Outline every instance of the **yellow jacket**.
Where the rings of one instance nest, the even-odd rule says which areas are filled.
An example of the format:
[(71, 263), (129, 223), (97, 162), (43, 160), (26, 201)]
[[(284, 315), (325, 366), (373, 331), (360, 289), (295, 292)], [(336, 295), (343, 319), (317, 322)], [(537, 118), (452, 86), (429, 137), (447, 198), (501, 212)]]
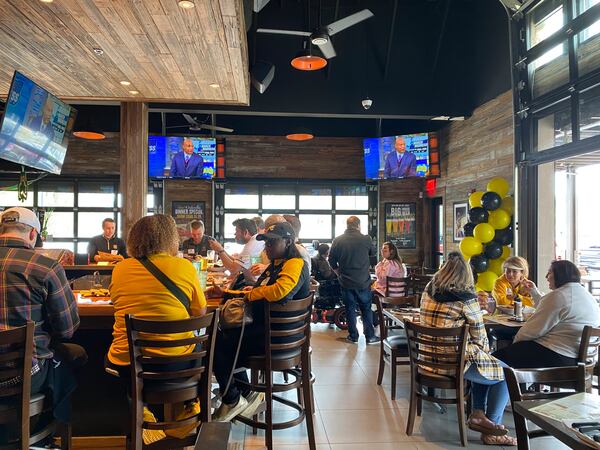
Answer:
[(523, 306), (535, 307), (535, 305), (532, 297), (525, 289), (521, 283), (513, 288), (504, 274), (496, 279), (492, 293), (497, 305), (502, 306), (513, 306), (513, 299), (507, 295), (507, 289), (510, 289), (509, 293), (512, 291), (511, 297), (516, 294), (521, 298)]
[[(118, 263), (113, 272), (110, 290), (115, 313), (115, 323), (113, 329), (113, 340), (108, 353), (108, 358), (111, 363), (118, 365), (126, 365), (130, 364), (125, 321), (125, 314), (132, 314), (141, 319), (152, 320), (176, 320), (190, 318), (189, 313), (178, 299), (135, 258), (130, 258)], [(198, 281), (195, 269), (190, 261), (163, 253), (150, 256), (150, 260), (186, 294), (190, 300), (190, 308), (193, 315), (200, 315), (206, 306), (206, 301)], [(194, 345), (190, 346), (147, 350), (148, 356), (157, 355), (164, 356), (186, 354), (192, 352)], [(161, 335), (166, 339), (180, 339), (188, 337), (193, 337), (192, 333), (178, 333), (170, 335)]]

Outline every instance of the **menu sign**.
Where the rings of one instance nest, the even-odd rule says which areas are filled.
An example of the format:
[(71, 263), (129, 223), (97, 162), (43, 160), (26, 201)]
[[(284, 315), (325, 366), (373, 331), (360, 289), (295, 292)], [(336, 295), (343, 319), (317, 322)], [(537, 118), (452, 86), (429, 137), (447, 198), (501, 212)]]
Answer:
[(390, 241), (395, 244), (397, 248), (416, 248), (416, 203), (385, 203), (385, 241)]
[(205, 202), (183, 201), (172, 201), (172, 215), (176, 223), (180, 239), (186, 239), (190, 237), (189, 223), (195, 220), (200, 220), (204, 221), (205, 213)]

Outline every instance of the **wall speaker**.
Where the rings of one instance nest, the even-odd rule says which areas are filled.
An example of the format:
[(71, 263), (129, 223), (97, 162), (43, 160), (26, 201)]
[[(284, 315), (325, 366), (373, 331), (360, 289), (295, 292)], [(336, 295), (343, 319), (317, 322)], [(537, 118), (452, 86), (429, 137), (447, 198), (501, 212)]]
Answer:
[(257, 61), (251, 71), (251, 80), (252, 84), (259, 93), (264, 93), (272, 81), (274, 77), (275, 71), (275, 67), (272, 63), (265, 61)]

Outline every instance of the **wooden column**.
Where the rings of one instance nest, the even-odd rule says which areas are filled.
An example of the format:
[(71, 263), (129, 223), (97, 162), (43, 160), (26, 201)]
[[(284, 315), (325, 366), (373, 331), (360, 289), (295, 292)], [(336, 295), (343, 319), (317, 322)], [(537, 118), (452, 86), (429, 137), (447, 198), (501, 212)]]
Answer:
[(121, 223), (122, 236), (126, 238), (130, 229), (135, 222), (146, 215), (146, 199), (148, 188), (148, 103), (134, 102), (121, 102), (120, 121), (120, 187), (122, 198), (122, 225)]

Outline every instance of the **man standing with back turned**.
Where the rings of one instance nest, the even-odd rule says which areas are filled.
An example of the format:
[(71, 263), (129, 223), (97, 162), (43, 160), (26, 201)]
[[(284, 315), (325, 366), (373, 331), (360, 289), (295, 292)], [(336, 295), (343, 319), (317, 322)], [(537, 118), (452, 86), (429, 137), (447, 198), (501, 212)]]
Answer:
[(363, 329), (367, 344), (375, 344), (380, 341), (374, 334), (373, 322), (371, 306), (371, 293), (370, 288), (371, 282), (369, 270), (370, 264), (370, 257), (377, 253), (370, 237), (362, 234), (360, 230), (360, 219), (355, 216), (350, 216), (347, 220), (347, 228), (344, 234), (335, 238), (330, 251), (329, 260), (331, 266), (338, 274), (341, 287), (342, 297), (346, 310), (349, 335), (346, 339), (352, 343), (357, 343), (359, 335), (356, 324), (356, 307), (360, 309), (362, 315)]

